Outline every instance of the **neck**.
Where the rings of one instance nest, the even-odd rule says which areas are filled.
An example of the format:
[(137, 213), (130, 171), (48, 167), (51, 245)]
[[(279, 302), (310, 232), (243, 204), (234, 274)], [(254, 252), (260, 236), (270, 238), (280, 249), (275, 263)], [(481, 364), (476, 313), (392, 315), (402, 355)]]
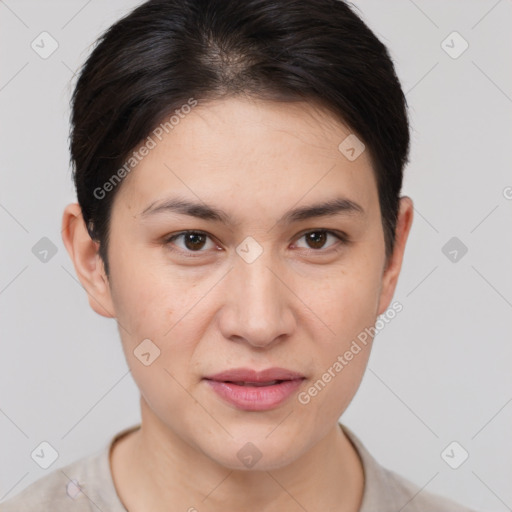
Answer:
[(337, 422), (319, 442), (288, 465), (273, 470), (254, 471), (232, 470), (222, 466), (183, 440), (157, 420), (143, 399), (141, 399), (142, 422), (141, 428), (120, 439), (111, 452), (111, 463), (113, 478), (118, 494), (126, 509), (130, 512), (149, 510), (156, 512), (172, 509), (192, 512), (242, 510), (249, 512), (270, 512), (286, 510), (335, 510), (341, 512), (358, 512), (361, 503), (364, 484), (363, 468), (357, 452)]

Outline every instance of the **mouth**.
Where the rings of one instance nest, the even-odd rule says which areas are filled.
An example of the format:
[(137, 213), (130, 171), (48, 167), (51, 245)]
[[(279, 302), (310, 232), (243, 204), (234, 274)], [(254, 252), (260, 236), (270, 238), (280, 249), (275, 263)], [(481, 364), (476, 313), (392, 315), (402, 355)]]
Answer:
[(249, 386), (258, 387), (271, 386), (285, 381), (281, 380), (272, 380), (274, 381), (264, 382), (254, 382), (232, 381), (221, 381), (231, 384), (235, 384), (239, 386)]
[(244, 368), (240, 368), (222, 372), (203, 379), (218, 396), (231, 405), (238, 409), (249, 411), (264, 411), (274, 409), (284, 403), (300, 386), (305, 379), (302, 374), (281, 368), (272, 368), (260, 371)]

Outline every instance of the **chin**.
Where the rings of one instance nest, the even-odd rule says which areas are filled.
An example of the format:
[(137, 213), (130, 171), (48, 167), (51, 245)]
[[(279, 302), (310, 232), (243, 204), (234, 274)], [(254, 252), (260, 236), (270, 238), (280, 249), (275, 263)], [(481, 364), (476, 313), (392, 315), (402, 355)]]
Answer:
[(273, 430), (266, 428), (262, 430), (251, 428), (251, 435), (247, 430), (242, 434), (224, 440), (223, 445), (219, 451), (219, 445), (204, 448), (204, 452), (213, 460), (220, 465), (231, 470), (250, 471), (265, 471), (278, 469), (287, 466), (297, 459), (306, 447), (302, 447), (300, 441), (297, 437), (288, 435), (286, 429), (279, 435), (275, 430), (269, 438), (267, 433)]

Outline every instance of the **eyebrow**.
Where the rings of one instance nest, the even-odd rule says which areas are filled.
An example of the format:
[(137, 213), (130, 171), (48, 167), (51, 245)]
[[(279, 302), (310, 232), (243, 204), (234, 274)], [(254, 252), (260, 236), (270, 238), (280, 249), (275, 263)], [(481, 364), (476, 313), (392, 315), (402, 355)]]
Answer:
[[(185, 199), (177, 197), (167, 199), (162, 202), (155, 202), (151, 204), (140, 213), (143, 218), (160, 213), (176, 213), (193, 217), (208, 221), (220, 222), (228, 225), (232, 225), (236, 224), (229, 214), (218, 208), (203, 202), (195, 202)], [(282, 224), (289, 224), (317, 217), (333, 216), (337, 215), (360, 216), (365, 215), (365, 211), (360, 205), (353, 201), (346, 198), (339, 197), (330, 200), (292, 209), (284, 213), (277, 223)]]

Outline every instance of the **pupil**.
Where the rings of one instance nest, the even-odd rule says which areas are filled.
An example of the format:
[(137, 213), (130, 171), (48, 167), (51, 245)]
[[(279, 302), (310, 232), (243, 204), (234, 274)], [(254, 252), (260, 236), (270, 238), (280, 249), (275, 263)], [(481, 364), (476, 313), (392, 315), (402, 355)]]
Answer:
[(200, 249), (204, 244), (204, 235), (197, 233), (188, 233), (185, 237), (185, 244), (187, 248), (192, 250), (196, 249)]
[(324, 245), (325, 241), (325, 238), (327, 234), (324, 232), (312, 232), (307, 235), (308, 240), (308, 244), (311, 245), (311, 241), (313, 244), (313, 248), (320, 248)]

